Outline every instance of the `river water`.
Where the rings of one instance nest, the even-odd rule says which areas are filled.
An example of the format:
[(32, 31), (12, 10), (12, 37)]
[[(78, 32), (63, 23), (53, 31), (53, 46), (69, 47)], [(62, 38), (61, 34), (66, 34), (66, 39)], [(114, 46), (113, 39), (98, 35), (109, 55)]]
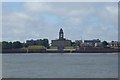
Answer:
[(70, 53), (72, 54), (64, 53), (37, 53), (39, 54), (33, 53), (29, 53), (25, 54), (21, 53), (22, 54), (3, 54), (2, 57), (2, 76), (5, 78), (117, 78), (118, 76), (118, 56), (117, 54), (109, 53)]

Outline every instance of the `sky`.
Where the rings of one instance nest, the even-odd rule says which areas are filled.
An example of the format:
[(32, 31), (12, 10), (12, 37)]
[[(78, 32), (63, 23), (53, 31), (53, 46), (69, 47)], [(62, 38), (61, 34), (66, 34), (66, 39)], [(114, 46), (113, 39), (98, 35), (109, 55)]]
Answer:
[(46, 38), (52, 40), (57, 39), (60, 28), (63, 28), (65, 38), (73, 41), (76, 40), (86, 40), (97, 39), (109, 41), (118, 40), (118, 7), (117, 2), (3, 2), (2, 7), (2, 40), (5, 41), (20, 41), (25, 42), (26, 40), (35, 39), (33, 40)]

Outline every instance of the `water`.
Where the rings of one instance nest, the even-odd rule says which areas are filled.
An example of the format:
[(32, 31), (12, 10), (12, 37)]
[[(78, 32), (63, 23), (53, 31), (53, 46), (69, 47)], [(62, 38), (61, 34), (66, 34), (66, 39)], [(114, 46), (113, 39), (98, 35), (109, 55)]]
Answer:
[(102, 53), (80, 53), (70, 54), (62, 53), (64, 54), (58, 53), (50, 53), (46, 54), (42, 53), (43, 54), (30, 53), (32, 54), (4, 54), (2, 55), (3, 65), (3, 72), (2, 76), (6, 78), (117, 78), (118, 76), (118, 58), (117, 54), (116, 54), (108, 53), (110, 54)]

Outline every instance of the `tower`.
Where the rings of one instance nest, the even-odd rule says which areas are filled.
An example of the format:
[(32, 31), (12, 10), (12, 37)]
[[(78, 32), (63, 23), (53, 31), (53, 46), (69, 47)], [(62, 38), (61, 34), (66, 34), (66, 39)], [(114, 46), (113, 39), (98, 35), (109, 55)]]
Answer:
[(63, 40), (64, 38), (64, 34), (62, 28), (61, 28), (59, 32), (59, 40)]
[(58, 52), (64, 52), (64, 48), (67, 46), (71, 46), (71, 40), (68, 40), (64, 38), (64, 33), (62, 28), (60, 28), (59, 33), (59, 39), (50, 41), (53, 42), (51, 44), (52, 46), (56, 46), (58, 48)]

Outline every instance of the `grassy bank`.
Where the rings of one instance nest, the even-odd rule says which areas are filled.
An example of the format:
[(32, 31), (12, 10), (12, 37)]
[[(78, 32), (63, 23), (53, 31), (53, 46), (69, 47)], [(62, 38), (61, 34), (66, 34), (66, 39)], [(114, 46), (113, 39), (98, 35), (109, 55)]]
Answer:
[(39, 49), (47, 49), (43, 46), (39, 46), (35, 45), (37, 46), (29, 46), (25, 48), (25, 47), (21, 49), (31, 49), (33, 50), (36, 49), (34, 50)]

